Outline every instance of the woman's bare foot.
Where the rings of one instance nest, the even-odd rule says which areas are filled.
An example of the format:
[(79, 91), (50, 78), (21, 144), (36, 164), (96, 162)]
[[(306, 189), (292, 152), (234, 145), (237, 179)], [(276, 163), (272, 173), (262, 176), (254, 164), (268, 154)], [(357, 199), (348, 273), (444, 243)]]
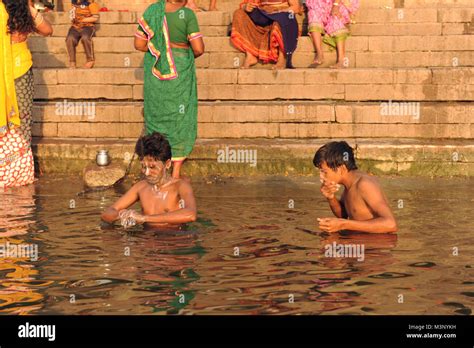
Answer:
[(217, 0), (210, 0), (209, 7), (209, 11), (218, 11), (217, 7), (216, 3), (217, 5)]
[(90, 69), (94, 67), (95, 61), (88, 61), (84, 66), (85, 69)]
[(284, 55), (280, 51), (279, 57), (277, 63), (271, 68), (274, 70), (280, 70), (285, 69), (286, 64), (286, 60)]
[(315, 68), (323, 64), (324, 64), (324, 57), (316, 57), (310, 65), (309, 67), (311, 68)]
[(336, 64), (330, 66), (331, 69), (341, 69), (346, 68), (346, 67), (342, 61), (338, 61), (340, 62), (336, 62)]
[(245, 61), (242, 67), (243, 69), (247, 69), (254, 65), (258, 63), (258, 59), (256, 57), (249, 53), (247, 53), (246, 56)]
[(285, 63), (281, 64), (279, 63), (277, 63), (272, 66), (272, 70), (281, 70), (285, 69)]
[(178, 179), (180, 178), (180, 174), (181, 168), (183, 164), (184, 160), (180, 160), (182, 161), (173, 161), (172, 178), (174, 179)]
[(72, 69), (76, 69), (76, 62), (70, 62), (69, 64), (69, 68)]

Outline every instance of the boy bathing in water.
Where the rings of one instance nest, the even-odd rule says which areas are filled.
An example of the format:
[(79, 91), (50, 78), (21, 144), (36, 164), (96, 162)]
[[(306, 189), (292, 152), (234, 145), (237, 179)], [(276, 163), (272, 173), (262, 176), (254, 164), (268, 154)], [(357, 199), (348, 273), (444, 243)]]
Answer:
[[(345, 141), (331, 142), (319, 148), (314, 157), (313, 162), (316, 167), (320, 169), (320, 178), (322, 183), (321, 192), (328, 202), (332, 211), (337, 218), (318, 218), (320, 230), (327, 232), (336, 232), (342, 230), (347, 230), (374, 233), (388, 233), (397, 231), (397, 224), (380, 186), (376, 178), (359, 171), (356, 165), (352, 148)], [(345, 186), (340, 201), (334, 196), (340, 185)]]
[[(142, 169), (145, 179), (138, 182), (124, 195), (116, 202), (102, 213), (101, 217), (104, 222), (112, 223), (120, 219), (123, 225), (141, 224), (146, 223), (153, 227), (165, 227), (170, 228), (177, 227), (182, 224), (196, 220), (196, 203), (191, 185), (186, 180), (172, 178), (168, 171), (171, 166), (171, 148), (167, 139), (157, 131), (149, 135), (141, 137), (137, 142), (135, 150), (142, 164)], [(142, 206), (142, 214), (128, 208), (139, 200)]]

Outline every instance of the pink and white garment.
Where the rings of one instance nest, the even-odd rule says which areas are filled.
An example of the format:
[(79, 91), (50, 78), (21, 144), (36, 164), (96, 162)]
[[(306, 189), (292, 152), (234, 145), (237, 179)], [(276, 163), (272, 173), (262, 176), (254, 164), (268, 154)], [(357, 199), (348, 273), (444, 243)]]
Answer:
[[(336, 37), (341, 36), (345, 37), (350, 32), (347, 26), (351, 21), (351, 16), (359, 9), (359, 0), (306, 0), (306, 5), (308, 8), (308, 14), (309, 32), (319, 32), (323, 34), (325, 33), (332, 37)], [(338, 2), (339, 16), (335, 16), (331, 14), (334, 2)]]
[(15, 86), (16, 90), (21, 123), (20, 127), (11, 128), (2, 136), (0, 136), (0, 189), (28, 185), (34, 182), (34, 161), (31, 146), (31, 133), (32, 113), (33, 91), (33, 74), (31, 68), (27, 73), (15, 80)]
[(34, 181), (34, 165), (32, 151), (30, 147), (26, 142), (24, 137), (19, 129), (13, 129), (8, 131), (6, 135), (0, 138), (0, 188), (22, 186), (30, 184)]

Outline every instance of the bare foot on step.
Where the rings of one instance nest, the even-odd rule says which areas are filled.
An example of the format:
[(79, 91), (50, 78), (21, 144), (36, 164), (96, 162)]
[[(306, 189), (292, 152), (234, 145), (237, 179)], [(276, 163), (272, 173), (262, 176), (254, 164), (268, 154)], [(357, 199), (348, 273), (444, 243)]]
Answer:
[(342, 69), (346, 68), (345, 64), (344, 63), (340, 61), (341, 62), (336, 62), (336, 64), (330, 66), (331, 69)]
[(324, 64), (324, 57), (318, 58), (320, 57), (316, 57), (310, 65), (309, 68), (315, 68), (323, 64)]
[(243, 69), (247, 69), (254, 65), (258, 63), (258, 59), (254, 56), (251, 54), (247, 53), (245, 60), (245, 61), (242, 67)]
[(86, 69), (90, 69), (94, 67), (95, 61), (90, 61), (88, 62), (84, 65), (85, 70)]

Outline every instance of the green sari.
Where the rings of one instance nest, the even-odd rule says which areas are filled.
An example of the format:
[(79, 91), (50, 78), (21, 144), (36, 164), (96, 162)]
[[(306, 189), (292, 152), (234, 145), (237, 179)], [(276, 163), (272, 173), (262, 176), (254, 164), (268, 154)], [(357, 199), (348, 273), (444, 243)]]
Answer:
[(165, 0), (161, 0), (150, 5), (140, 20), (136, 36), (147, 40), (149, 49), (144, 58), (144, 113), (146, 134), (158, 132), (166, 136), (171, 145), (173, 161), (182, 161), (192, 152), (197, 135), (197, 109), (198, 105), (196, 71), (193, 51), (189, 48), (170, 48), (170, 42), (188, 42), (201, 36), (194, 11), (187, 9), (181, 9), (172, 13), (165, 13)]

